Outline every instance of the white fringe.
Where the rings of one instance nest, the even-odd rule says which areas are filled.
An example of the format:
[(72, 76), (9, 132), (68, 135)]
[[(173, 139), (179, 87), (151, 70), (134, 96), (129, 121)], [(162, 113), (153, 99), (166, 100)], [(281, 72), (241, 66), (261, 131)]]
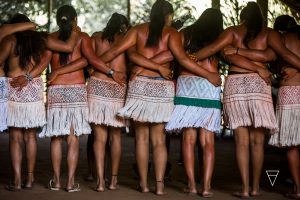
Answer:
[(91, 133), (91, 129), (89, 124), (87, 120), (88, 114), (88, 108), (86, 107), (82, 107), (78, 106), (80, 107), (64, 108), (48, 108), (47, 112), (47, 126), (45, 126), (43, 130), (38, 136), (42, 138), (48, 136), (46, 137), (60, 136), (69, 135), (70, 133), (71, 126), (73, 127), (74, 131), (74, 135), (79, 136), (83, 134), (89, 134)]
[(8, 110), (7, 105), (7, 100), (0, 102), (0, 114), (1, 112), (0, 117), (0, 132), (2, 132), (7, 129), (7, 113), (8, 115), (7, 108)]
[(8, 107), (7, 103), (8, 99), (8, 81), (6, 77), (0, 77), (0, 133), (7, 129), (7, 118), (8, 110), (7, 112)]
[(125, 127), (125, 119), (121, 119), (123, 118), (117, 116), (118, 109), (119, 110), (124, 106), (124, 102), (121, 102), (118, 100), (113, 101), (112, 99), (108, 99), (100, 101), (91, 97), (88, 98), (89, 110), (89, 120), (87, 120), (91, 123), (98, 124), (100, 125), (103, 124), (107, 126), (118, 127)]
[(46, 123), (46, 119), (45, 106), (43, 102), (44, 101), (32, 102), (28, 102), (24, 103), (18, 102), (8, 101), (8, 116), (7, 123), (8, 127), (29, 128), (43, 127)]
[(135, 121), (144, 122), (155, 123), (159, 123), (168, 122), (171, 116), (172, 112), (174, 108), (174, 94), (175, 96), (174, 84), (172, 81), (160, 80), (155, 80), (137, 76), (134, 80), (129, 82), (129, 86), (128, 86), (126, 102), (124, 107), (118, 111), (118, 116), (126, 118), (130, 118)]
[(295, 146), (299, 146), (300, 144), (300, 107), (298, 104), (298, 107), (289, 109), (288, 110), (278, 109), (276, 115), (277, 120), (279, 124), (280, 130), (279, 128), (279, 133), (274, 133), (276, 134), (272, 135), (269, 141), (269, 144), (275, 146), (282, 147)]
[[(169, 103), (162, 102), (148, 101), (143, 100), (139, 99), (127, 98), (126, 102), (125, 107), (119, 110), (117, 115), (121, 117), (134, 119), (132, 120), (142, 122), (157, 123), (168, 122), (170, 119), (174, 106), (173, 102)], [(145, 97), (148, 98), (150, 97)]]
[(273, 104), (270, 102), (265, 101), (258, 96), (248, 97), (246, 100), (233, 100), (229, 103), (224, 102), (224, 113), (225, 119), (229, 125), (231, 129), (235, 129), (239, 127), (252, 126), (256, 128), (261, 127), (269, 129), (273, 133), (277, 132), (278, 130)]
[(177, 105), (176, 105), (171, 117), (170, 121), (167, 123), (166, 127), (166, 131), (171, 132), (178, 132), (182, 129), (185, 128), (204, 128), (209, 131), (217, 133), (217, 134), (220, 133), (221, 119), (221, 111), (220, 109), (212, 108), (206, 108), (193, 106)]

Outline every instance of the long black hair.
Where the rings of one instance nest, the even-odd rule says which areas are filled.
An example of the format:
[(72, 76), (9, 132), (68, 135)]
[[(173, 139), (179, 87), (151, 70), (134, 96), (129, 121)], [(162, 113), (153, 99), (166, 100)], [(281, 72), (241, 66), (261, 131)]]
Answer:
[(184, 36), (184, 50), (190, 53), (193, 53), (206, 46), (212, 43), (219, 35), (223, 30), (223, 21), (222, 14), (219, 10), (211, 8), (207, 8), (209, 9), (206, 9), (195, 23), (189, 26), (183, 30)]
[[(31, 63), (34, 65), (39, 64), (41, 60), (42, 54), (45, 52), (46, 48), (47, 33), (45, 32), (38, 32), (30, 30), (26, 30), (28, 31), (24, 31), (15, 33), (16, 41), (15, 52), (14, 50), (15, 55), (19, 56), (19, 64), (22, 69), (26, 69), (27, 66)], [(30, 22), (29, 18), (26, 16), (22, 14), (15, 14), (11, 19), (9, 23), (12, 24), (24, 22)], [(31, 62), (33, 61), (34, 63)]]
[(129, 23), (126, 17), (123, 15), (117, 13), (113, 13), (106, 26), (103, 31), (102, 37), (102, 40), (108, 40), (111, 44), (114, 40), (114, 36), (117, 34), (123, 33), (122, 32), (122, 25), (125, 25), (127, 28), (129, 25)]
[(275, 19), (274, 26), (274, 30), (285, 32), (289, 32), (296, 33), (298, 36), (299, 41), (300, 39), (300, 26), (299, 26), (294, 18), (288, 15), (281, 15)]
[(150, 17), (149, 32), (148, 37), (146, 43), (146, 47), (151, 47), (156, 46), (161, 38), (162, 34), (162, 31), (165, 24), (165, 19), (167, 15), (174, 13), (172, 5), (168, 2), (164, 0), (157, 0), (153, 5), (151, 10)]
[(246, 47), (248, 47), (248, 43), (256, 37), (262, 29), (264, 25), (263, 18), (259, 5), (255, 2), (248, 2), (246, 7), (241, 11), (240, 18), (242, 22), (243, 20), (245, 25), (247, 29), (247, 32), (245, 38), (244, 36), (243, 42)]
[[(68, 5), (63, 5), (65, 6), (61, 6), (57, 11), (56, 18), (57, 23), (59, 27), (59, 34), (58, 39), (64, 41), (68, 40), (71, 34), (72, 30), (73, 22), (74, 22), (76, 17), (77, 17), (77, 14), (75, 10), (72, 6)], [(68, 60), (68, 53), (64, 53), (60, 52), (60, 64), (64, 65), (67, 64)]]

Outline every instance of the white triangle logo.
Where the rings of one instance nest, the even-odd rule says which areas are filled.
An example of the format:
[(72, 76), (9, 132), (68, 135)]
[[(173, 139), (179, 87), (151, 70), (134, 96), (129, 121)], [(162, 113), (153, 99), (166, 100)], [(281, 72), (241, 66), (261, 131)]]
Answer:
[(266, 170), (266, 173), (272, 186), (274, 186), (276, 180), (279, 173), (279, 170)]

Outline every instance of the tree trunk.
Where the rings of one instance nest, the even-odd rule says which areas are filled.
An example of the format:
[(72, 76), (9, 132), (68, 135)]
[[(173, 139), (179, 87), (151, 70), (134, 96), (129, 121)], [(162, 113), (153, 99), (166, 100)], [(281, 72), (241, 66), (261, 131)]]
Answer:
[(257, 0), (257, 2), (261, 9), (263, 17), (264, 17), (264, 22), (265, 26), (267, 26), (268, 18), (268, 0)]
[(219, 9), (220, 9), (220, 0), (213, 0), (210, 2), (212, 2), (211, 6), (212, 4), (212, 8)]
[(130, 0), (127, 0), (127, 17), (129, 24), (131, 24), (130, 21), (131, 8), (131, 4)]
[(48, 32), (50, 32), (51, 20), (51, 15), (53, 7), (53, 0), (48, 0), (47, 4), (48, 2), (48, 11), (47, 15), (48, 19), (47, 26)]

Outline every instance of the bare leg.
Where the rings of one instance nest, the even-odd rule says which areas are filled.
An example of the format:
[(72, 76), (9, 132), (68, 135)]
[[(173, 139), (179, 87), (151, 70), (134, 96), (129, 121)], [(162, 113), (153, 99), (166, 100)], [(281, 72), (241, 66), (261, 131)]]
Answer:
[(214, 140), (214, 133), (211, 132), (205, 129), (200, 128), (200, 142), (203, 152), (203, 184), (202, 195), (205, 196), (210, 196), (212, 195), (211, 188), (211, 180), (214, 168), (215, 155)]
[(27, 188), (32, 188), (34, 180), (34, 173), (36, 160), (37, 148), (36, 133), (36, 129), (27, 129), (25, 130), (24, 131), (24, 139), (26, 147), (27, 168), (27, 173), (28, 173), (25, 185), (24, 187)]
[(111, 152), (110, 150), (111, 156), (111, 168), (112, 166), (111, 173), (111, 180), (110, 184), (109, 189), (113, 190), (117, 189), (117, 181), (119, 168), (121, 156), (121, 128), (115, 128), (111, 127), (110, 131), (110, 135), (111, 147), (110, 145)]
[(264, 147), (265, 129), (263, 128), (250, 128), (250, 134), (251, 154), (252, 165), (253, 175), (253, 184), (252, 188), (251, 195), (254, 196), (260, 195), (260, 186), (259, 188), (260, 182), (261, 173), (262, 169), (264, 160)]
[(163, 195), (165, 194), (164, 189), (164, 177), (167, 161), (167, 152), (165, 140), (166, 137), (164, 132), (165, 124), (160, 123), (150, 124), (150, 136), (153, 148), (154, 165), (156, 181), (156, 194), (159, 195)]
[(293, 180), (295, 187), (294, 193), (299, 199), (300, 195), (300, 175), (299, 171), (300, 167), (299, 158), (299, 151), (298, 147), (289, 147), (287, 150), (287, 157), (289, 165), (289, 167)]
[(197, 138), (197, 130), (194, 128), (187, 128), (183, 130), (182, 148), (183, 156), (183, 161), (187, 177), (188, 177), (188, 187), (186, 191), (184, 192), (193, 193), (197, 193), (195, 178), (195, 169), (194, 171), (195, 165), (195, 155), (194, 150)]
[(74, 188), (75, 176), (76, 169), (77, 167), (79, 152), (79, 137), (75, 136), (74, 134), (74, 130), (75, 129), (71, 128), (69, 137), (68, 135), (67, 137), (67, 141), (68, 149), (67, 158), (68, 172), (68, 176), (66, 188), (67, 190), (70, 189)]
[(105, 190), (105, 186), (104, 171), (105, 153), (107, 138), (107, 127), (103, 125), (93, 125), (94, 135), (94, 150), (96, 167), (97, 177), (97, 186), (96, 190), (100, 192), (106, 191)]
[(135, 127), (136, 147), (136, 157), (139, 174), (140, 180), (139, 185), (142, 193), (143, 192), (149, 192), (148, 184), (147, 179), (148, 171), (149, 151), (149, 127), (148, 123), (135, 122)]
[(21, 128), (13, 128), (13, 127), (9, 129), (9, 141), (10, 153), (11, 161), (14, 173), (14, 185), (15, 189), (21, 189), (21, 175), (22, 155), (22, 150), (23, 136), (23, 132)]
[(247, 197), (249, 196), (249, 141), (250, 143), (248, 128), (246, 127), (240, 127), (235, 130), (234, 131), (235, 142), (236, 148), (236, 158), (238, 166), (242, 181), (242, 192), (240, 195)]
[(60, 175), (61, 164), (62, 156), (62, 137), (51, 137), (51, 145), (50, 143), (51, 149), (51, 156), (53, 171), (54, 172), (53, 179), (53, 183), (54, 183), (53, 187), (57, 188), (61, 188)]
[(95, 176), (94, 175), (94, 169), (95, 165), (94, 167), (95, 162), (93, 146), (94, 142), (94, 134), (92, 131), (92, 133), (88, 135), (87, 146), (87, 154), (88, 170), (88, 176), (84, 179), (87, 181), (93, 181)]

